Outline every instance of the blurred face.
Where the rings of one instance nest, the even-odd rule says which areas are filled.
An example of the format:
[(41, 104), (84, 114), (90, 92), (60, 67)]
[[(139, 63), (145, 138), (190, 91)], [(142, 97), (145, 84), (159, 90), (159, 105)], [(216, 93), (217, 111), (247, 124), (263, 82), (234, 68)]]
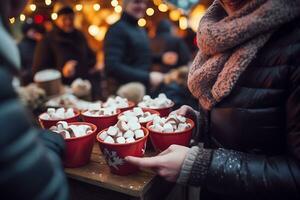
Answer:
[(146, 8), (147, 6), (147, 0), (130, 0), (126, 7), (125, 8), (126, 13), (127, 13), (137, 19), (144, 17)]
[(73, 31), (74, 29), (74, 14), (61, 14), (63, 15), (59, 15), (55, 22), (58, 27), (59, 28), (63, 31), (67, 33), (69, 33)]

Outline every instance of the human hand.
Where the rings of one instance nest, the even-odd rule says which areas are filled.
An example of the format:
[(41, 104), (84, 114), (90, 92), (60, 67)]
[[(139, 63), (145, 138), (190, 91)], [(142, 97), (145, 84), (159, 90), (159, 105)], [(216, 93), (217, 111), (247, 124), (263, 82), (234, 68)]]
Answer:
[(63, 76), (67, 78), (69, 78), (73, 76), (74, 76), (74, 75), (76, 71), (76, 69), (75, 68), (78, 63), (76, 60), (70, 60), (66, 62), (64, 66), (62, 72), (63, 70)]
[(134, 157), (131, 156), (125, 157), (125, 161), (137, 166), (147, 168), (151, 168), (159, 175), (168, 181), (172, 182), (176, 182), (177, 179), (180, 173), (181, 167), (183, 163), (187, 153), (189, 149), (188, 147), (176, 145), (171, 145), (170, 147), (158, 155), (154, 157), (146, 157), (142, 158)]
[(150, 72), (150, 84), (155, 87), (159, 86), (163, 81), (164, 79), (164, 74), (159, 72)]
[(173, 66), (171, 65), (175, 65), (178, 61), (178, 54), (176, 52), (168, 51), (170, 52), (165, 52), (162, 57), (162, 60), (163, 64)]
[(185, 105), (182, 106), (178, 109), (172, 112), (171, 114), (174, 113), (178, 115), (185, 116), (186, 118), (190, 118), (191, 119), (195, 122), (196, 122), (197, 114), (198, 111), (194, 110), (192, 107)]

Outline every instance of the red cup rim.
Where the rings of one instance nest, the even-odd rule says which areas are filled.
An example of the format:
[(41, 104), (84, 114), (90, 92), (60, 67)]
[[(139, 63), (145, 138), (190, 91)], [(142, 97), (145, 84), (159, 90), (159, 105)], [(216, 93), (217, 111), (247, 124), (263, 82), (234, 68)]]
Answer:
[(108, 118), (117, 116), (121, 113), (120, 109), (117, 109), (117, 113), (113, 115), (105, 116), (89, 116), (84, 114), (85, 111), (86, 113), (86, 110), (80, 114), (83, 115), (81, 116), (92, 118)]
[[(156, 115), (160, 116), (160, 113), (158, 111), (148, 108), (142, 108), (143, 112), (150, 112), (152, 114), (158, 114)], [(124, 112), (133, 111), (133, 109), (125, 111), (121, 112), (118, 116), (118, 120), (120, 117), (120, 116), (124, 115)]]
[(175, 103), (173, 101), (170, 106), (165, 107), (161, 108), (157, 108), (147, 107), (140, 107), (143, 109), (148, 109), (157, 110), (161, 110), (168, 109), (174, 107)]
[(108, 128), (107, 128), (103, 130), (98, 133), (96, 138), (99, 143), (108, 145), (117, 146), (127, 146), (138, 143), (139, 142), (146, 139), (149, 135), (149, 133), (148, 129), (147, 129), (143, 127), (140, 128), (147, 134), (144, 137), (137, 140), (135, 142), (122, 144), (115, 143), (111, 144), (112, 143), (106, 143), (99, 138), (99, 135), (103, 132), (108, 130)]
[(146, 127), (148, 130), (157, 134), (164, 135), (178, 135), (183, 134), (191, 130), (195, 127), (195, 125), (194, 121), (188, 118), (187, 117), (187, 121), (190, 125), (191, 123), (191, 127), (183, 131), (177, 132), (163, 132), (165, 133), (154, 131), (156, 130), (153, 130), (149, 127), (152, 125), (153, 121), (147, 123)]
[(80, 113), (81, 114), (79, 110), (75, 109), (73, 109), (75, 114), (73, 117), (66, 118), (62, 119), (53, 119), (45, 120), (47, 119), (42, 119), (41, 116), (42, 115), (47, 112), (43, 112), (42, 114), (40, 114), (38, 118), (40, 119), (38, 120), (49, 121), (54, 121), (52, 122), (57, 121), (63, 121), (78, 117), (79, 117)]
[(66, 141), (70, 141), (78, 139), (87, 137), (94, 134), (97, 130), (97, 128), (94, 124), (83, 122), (74, 122), (72, 123), (68, 123), (68, 125), (87, 125), (92, 127), (92, 132), (83, 136), (77, 137), (63, 139)]

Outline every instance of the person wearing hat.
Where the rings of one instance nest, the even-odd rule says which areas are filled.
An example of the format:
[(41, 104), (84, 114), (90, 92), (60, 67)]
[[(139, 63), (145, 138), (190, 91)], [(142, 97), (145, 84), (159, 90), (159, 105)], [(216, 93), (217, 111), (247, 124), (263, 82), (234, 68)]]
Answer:
[(42, 38), (44, 33), (45, 33), (45, 29), (40, 25), (32, 23), (24, 23), (22, 26), (22, 30), (23, 36), (22, 40), (18, 43), (19, 53), (20, 51), (21, 63), (21, 72), (20, 76), (22, 85), (26, 85), (32, 82), (32, 72), (33, 60), (35, 48), (37, 44)]
[(57, 13), (58, 17), (54, 22), (54, 26), (52, 31), (45, 35), (44, 39), (38, 44), (36, 49), (34, 58), (33, 69), (34, 73), (35, 73), (41, 70), (49, 68), (56, 69), (62, 72), (63, 76), (63, 81), (65, 84), (69, 84), (75, 79), (79, 77), (84, 78), (89, 78), (89, 71), (95, 66), (96, 62), (96, 57), (94, 52), (90, 48), (82, 32), (81, 32), (74, 27), (74, 12), (71, 7), (67, 4), (61, 3), (56, 3), (54, 6), (54, 12)]

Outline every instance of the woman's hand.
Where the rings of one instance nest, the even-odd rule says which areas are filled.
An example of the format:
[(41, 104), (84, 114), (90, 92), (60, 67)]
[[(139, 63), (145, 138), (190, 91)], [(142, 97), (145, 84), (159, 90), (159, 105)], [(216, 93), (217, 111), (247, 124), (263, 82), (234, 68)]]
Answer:
[(158, 155), (154, 157), (147, 157), (143, 158), (133, 157), (129, 156), (125, 158), (126, 161), (137, 166), (147, 168), (152, 168), (156, 173), (164, 178), (168, 181), (172, 182), (176, 182), (177, 179), (181, 169), (181, 167), (183, 163), (189, 148), (187, 147), (176, 145), (171, 145), (170, 147)]
[(184, 116), (191, 119), (196, 123), (197, 119), (197, 115), (198, 111), (195, 111), (192, 107), (185, 105), (181, 106), (178, 110), (176, 110), (171, 113), (176, 113), (178, 115)]
[(75, 75), (76, 69), (76, 65), (79, 63), (75, 60), (70, 60), (66, 62), (63, 68), (62, 73), (63, 71), (63, 76), (67, 78), (73, 77)]

